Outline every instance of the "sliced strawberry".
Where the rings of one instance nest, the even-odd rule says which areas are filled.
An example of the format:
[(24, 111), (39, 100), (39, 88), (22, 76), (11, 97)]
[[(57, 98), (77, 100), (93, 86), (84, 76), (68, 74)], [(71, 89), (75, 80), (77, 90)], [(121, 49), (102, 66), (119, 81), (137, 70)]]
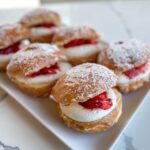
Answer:
[(43, 24), (39, 24), (34, 26), (34, 27), (38, 27), (49, 28), (56, 27), (56, 25), (52, 23), (45, 23)]
[(142, 73), (144, 73), (145, 69), (147, 65), (147, 63), (145, 63), (141, 65), (133, 68), (133, 69), (128, 70), (123, 73), (130, 79), (132, 79), (138, 75)]
[(57, 64), (56, 62), (55, 64), (49, 67), (45, 67), (40, 70), (29, 75), (28, 76), (33, 78), (38, 76), (41, 75), (52, 74), (50, 75), (55, 74), (60, 70), (60, 69), (58, 65)]
[(0, 49), (0, 54), (4, 54), (3, 55), (17, 52), (19, 49), (20, 43), (22, 42), (18, 42), (10, 46), (3, 49)]
[(107, 98), (107, 94), (108, 93), (104, 92), (95, 97), (90, 99), (85, 102), (81, 103), (83, 102), (79, 102), (79, 104), (85, 108), (90, 109), (98, 109), (99, 108), (105, 110), (109, 109), (112, 105), (112, 100), (109, 98)]
[(103, 100), (107, 98), (107, 94), (108, 93), (104, 92), (102, 93), (99, 95), (98, 95), (101, 100)]
[(64, 45), (64, 48), (74, 47), (77, 46), (89, 44), (95, 44), (98, 42), (96, 40), (90, 39), (75, 39), (77, 40), (72, 40), (72, 41)]
[(101, 109), (105, 110), (109, 109), (112, 105), (112, 100), (110, 99), (105, 99), (107, 100), (103, 100), (102, 103)]

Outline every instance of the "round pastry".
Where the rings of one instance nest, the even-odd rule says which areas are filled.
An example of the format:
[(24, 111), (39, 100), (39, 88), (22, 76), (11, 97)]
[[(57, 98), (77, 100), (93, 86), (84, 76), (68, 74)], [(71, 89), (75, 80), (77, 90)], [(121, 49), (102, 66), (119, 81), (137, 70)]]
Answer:
[(31, 40), (33, 42), (51, 42), (51, 38), (53, 37), (53, 29), (58, 27), (58, 26), (62, 25), (61, 19), (58, 13), (55, 12), (50, 10), (47, 8), (38, 8), (26, 14), (20, 19), (20, 23), (30, 28), (31, 28), (32, 33)]
[(144, 43), (141, 42), (133, 39), (126, 41), (120, 41), (114, 42), (111, 44), (110, 44), (109, 48), (104, 51), (101, 51), (98, 58), (98, 63), (102, 64), (115, 71), (116, 75), (118, 76), (117, 87), (121, 92), (125, 93), (136, 90), (143, 86), (144, 84), (150, 80), (150, 60), (149, 62), (150, 54), (150, 47)]
[(69, 69), (71, 68), (71, 65), (65, 61), (65, 56), (61, 54), (59, 50), (55, 45), (43, 44), (34, 43), (34, 44), (29, 45), (28, 47), (17, 53), (13, 56), (7, 68), (7, 74), (12, 81), (17, 85), (26, 93), (33, 96), (37, 96), (41, 97), (49, 95), (52, 87), (57, 79), (62, 75)]
[(0, 26), (0, 71), (5, 71), (6, 69), (6, 67), (11, 58), (13, 54), (20, 50), (22, 48), (30, 43), (30, 41), (26, 39), (30, 36), (30, 33), (28, 29), (27, 29), (23, 26), (19, 24), (7, 24), (5, 25)]
[(55, 31), (55, 34), (53, 35), (52, 42), (59, 46), (63, 52), (67, 57), (70, 63), (71, 63), (74, 65), (75, 65), (87, 62), (96, 62), (98, 53), (99, 53), (101, 49), (105, 49), (107, 46), (108, 45), (104, 42), (100, 40), (100, 37), (97, 32), (93, 29), (87, 26), (81, 26), (79, 27), (63, 27)]
[(85, 63), (74, 67), (61, 77), (56, 83), (52, 90), (52, 94), (55, 99), (59, 104), (60, 113), (62, 118), (66, 124), (70, 127), (79, 131), (88, 133), (99, 132), (103, 131), (113, 126), (118, 120), (122, 112), (122, 99), (121, 95), (117, 90), (112, 88), (116, 85), (117, 78), (115, 74), (110, 70), (105, 67), (98, 64), (90, 63)]

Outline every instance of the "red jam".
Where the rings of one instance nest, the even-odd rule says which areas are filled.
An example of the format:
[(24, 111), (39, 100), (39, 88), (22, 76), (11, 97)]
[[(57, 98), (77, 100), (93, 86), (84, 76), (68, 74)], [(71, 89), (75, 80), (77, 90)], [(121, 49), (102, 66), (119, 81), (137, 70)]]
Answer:
[(145, 69), (147, 65), (147, 63), (145, 63), (139, 66), (135, 67), (134, 68), (124, 72), (125, 75), (130, 79), (132, 79), (138, 75), (145, 72)]
[(58, 65), (57, 64), (56, 62), (55, 64), (49, 67), (45, 67), (40, 70), (29, 75), (29, 77), (33, 77), (32, 78), (36, 77), (40, 75), (44, 75), (51, 74), (49, 75), (56, 74), (59, 70), (60, 72), (60, 69)]
[(91, 44), (95, 44), (98, 42), (96, 40), (90, 39), (75, 39), (77, 40), (72, 40), (72, 41), (64, 45), (64, 48), (68, 48), (82, 45)]
[(0, 49), (0, 54), (3, 54), (4, 55), (17, 52), (19, 50), (20, 42), (18, 42), (10, 46), (3, 49)]
[(36, 25), (33, 27), (38, 27), (49, 28), (56, 27), (56, 25), (52, 23), (46, 23), (42, 24)]
[(85, 102), (81, 103), (83, 102), (79, 102), (79, 104), (85, 108), (90, 109), (98, 109), (99, 108), (105, 110), (109, 109), (112, 105), (112, 100), (106, 96), (108, 95), (106, 94), (108, 93), (104, 92), (95, 97), (90, 99)]

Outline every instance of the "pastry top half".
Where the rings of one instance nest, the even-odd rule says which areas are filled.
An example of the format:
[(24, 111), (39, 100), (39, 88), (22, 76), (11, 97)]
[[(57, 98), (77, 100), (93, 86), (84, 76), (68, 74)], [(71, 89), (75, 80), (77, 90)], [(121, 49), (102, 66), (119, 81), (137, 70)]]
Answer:
[(45, 44), (33, 43), (24, 49), (15, 54), (12, 58), (9, 64), (8, 65), (7, 69), (7, 73), (9, 77), (21, 76), (25, 76), (27, 77), (33, 73), (36, 72), (45, 67), (50, 67), (48, 66), (53, 65), (57, 62), (61, 60), (66, 60), (66, 57), (60, 53), (59, 49), (54, 45)]
[(30, 34), (30, 32), (27, 28), (22, 25), (18, 24), (6, 24), (1, 26), (0, 27), (0, 49), (5, 48), (9, 46), (14, 44), (14, 43), (18, 42), (27, 38), (29, 38)]
[(61, 24), (61, 19), (58, 13), (55, 12), (47, 8), (39, 8), (37, 9), (36, 9), (26, 14), (20, 19), (20, 23), (26, 25), (28, 27), (30, 27), (38, 25), (45, 23), (51, 23), (57, 26), (61, 25), (62, 23)]
[(104, 65), (112, 69), (113, 70), (120, 72), (124, 72), (131, 69), (146, 63), (149, 61), (150, 55), (150, 46), (137, 40), (131, 39), (132, 40), (124, 41), (119, 41), (111, 43), (109, 47), (105, 51), (101, 51), (99, 56), (98, 61), (99, 63)]
[(64, 75), (59, 79), (53, 88), (52, 93), (57, 102), (67, 105), (74, 102), (84, 102), (91, 98), (92, 98), (103, 92), (108, 90), (116, 85), (117, 78), (115, 74), (112, 71), (105, 67), (101, 65), (92, 63), (84, 63), (86, 64), (79, 65), (75, 67), (74, 67), (70, 70)]
[[(75, 26), (77, 27), (73, 26), (75, 27), (62, 27), (55, 31), (54, 38), (53, 36), (52, 42), (56, 44), (61, 47), (64, 47), (64, 45), (72, 41), (77, 40), (91, 40), (96, 41), (100, 39), (100, 37), (96, 31), (92, 28), (87, 26)], [(92, 44), (92, 41), (89, 42)]]

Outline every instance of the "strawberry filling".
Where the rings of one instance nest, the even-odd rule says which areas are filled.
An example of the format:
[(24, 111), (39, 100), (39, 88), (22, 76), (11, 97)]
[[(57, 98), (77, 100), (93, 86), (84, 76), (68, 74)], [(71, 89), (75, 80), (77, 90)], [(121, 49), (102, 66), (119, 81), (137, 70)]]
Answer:
[(18, 42), (14, 44), (3, 49), (0, 49), (0, 54), (3, 54), (4, 55), (17, 52), (19, 49), (20, 43), (22, 42)]
[(143, 64), (138, 66), (124, 72), (125, 75), (130, 79), (132, 79), (138, 75), (145, 72), (146, 66), (147, 68), (147, 63), (145, 63)]
[(96, 40), (90, 39), (77, 39), (73, 40), (70, 42), (64, 45), (64, 48), (68, 48), (82, 45), (91, 44), (95, 44), (98, 42)]
[(49, 28), (56, 27), (56, 25), (52, 23), (46, 23), (42, 24), (39, 24), (32, 27), (38, 27)]
[(90, 109), (98, 109), (99, 108), (105, 110), (109, 109), (112, 105), (112, 101), (109, 97), (108, 99), (107, 92), (104, 92), (95, 97), (90, 99), (85, 102), (79, 102), (79, 104), (85, 108)]
[(56, 74), (59, 70), (60, 72), (60, 69), (58, 65), (57, 64), (56, 62), (55, 64), (50, 66), (51, 67), (45, 67), (40, 70), (29, 75), (28, 76), (33, 78), (38, 76), (41, 75), (45, 75), (50, 74), (51, 75)]

